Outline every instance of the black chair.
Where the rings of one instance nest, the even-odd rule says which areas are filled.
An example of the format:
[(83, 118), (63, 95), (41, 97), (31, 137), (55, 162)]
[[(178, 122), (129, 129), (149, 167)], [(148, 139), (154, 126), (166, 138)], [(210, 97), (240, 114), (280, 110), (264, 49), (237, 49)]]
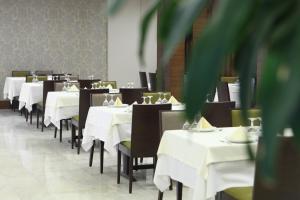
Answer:
[(85, 89), (91, 89), (92, 87), (92, 83), (99, 82), (100, 80), (101, 79), (96, 79), (92, 80), (88, 79), (79, 79), (78, 81), (81, 89), (87, 88)]
[[(80, 89), (79, 100), (79, 114), (78, 116), (74, 116), (71, 121), (72, 121), (72, 137), (71, 142), (72, 148), (73, 150), (74, 146), (76, 138), (77, 138), (77, 153), (79, 154), (80, 152), (81, 144), (80, 144), (82, 136), (82, 130), (84, 129), (87, 116), (90, 105), (90, 98), (91, 94), (107, 93), (110, 91), (107, 89)], [(76, 137), (76, 129), (78, 129), (78, 134)]]
[(228, 83), (224, 82), (219, 82), (218, 86), (217, 84), (218, 100), (220, 102), (226, 102), (230, 101), (230, 97), (229, 92)]
[(120, 88), (120, 92), (122, 95), (122, 100), (124, 104), (129, 104), (129, 105), (135, 102), (136, 100), (138, 103), (142, 103), (142, 99), (143, 93), (148, 91), (149, 90), (145, 87), (143, 88)]
[[(129, 193), (132, 193), (133, 170), (142, 169), (155, 168), (157, 157), (156, 159), (156, 155), (160, 141), (159, 116), (159, 111), (164, 110), (171, 110), (171, 104), (165, 104), (161, 105), (133, 105), (132, 123), (131, 138), (131, 142), (121, 142), (118, 146), (118, 174), (117, 183), (120, 184), (121, 162), (121, 154), (127, 157), (127, 160), (129, 160)], [(143, 165), (137, 165), (133, 166), (133, 160), (137, 158), (144, 158), (147, 157), (153, 157), (153, 164)]]
[(155, 73), (149, 73), (149, 79), (151, 91), (157, 91), (157, 74)]
[(148, 88), (148, 84), (146, 72), (139, 72), (140, 81), (141, 85), (141, 87), (146, 88)]
[(230, 127), (232, 126), (232, 122), (231, 111), (235, 106), (235, 102), (211, 102), (209, 103), (205, 103), (203, 113), (202, 111), (202, 115), (214, 126), (219, 127)]

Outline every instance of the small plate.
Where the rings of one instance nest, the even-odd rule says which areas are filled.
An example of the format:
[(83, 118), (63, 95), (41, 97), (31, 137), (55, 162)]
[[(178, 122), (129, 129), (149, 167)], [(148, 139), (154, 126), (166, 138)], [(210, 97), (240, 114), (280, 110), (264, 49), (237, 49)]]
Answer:
[(206, 129), (202, 128), (194, 128), (190, 129), (190, 131), (195, 132), (213, 132), (217, 130), (217, 128), (215, 127), (211, 127), (213, 128), (204, 128)]

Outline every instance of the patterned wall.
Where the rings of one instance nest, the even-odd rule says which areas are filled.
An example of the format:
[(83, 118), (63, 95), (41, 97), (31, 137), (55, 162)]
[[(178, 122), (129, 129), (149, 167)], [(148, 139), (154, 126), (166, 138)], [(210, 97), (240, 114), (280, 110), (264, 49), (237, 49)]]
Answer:
[(68, 72), (74, 74), (80, 74), (80, 77), (85, 78), (89, 75), (92, 74), (103, 79), (107, 78), (107, 28), (106, 5), (106, 0), (0, 0), (0, 91), (2, 96), (5, 77), (10, 75), (13, 69), (17, 69), (46, 70), (50, 69), (56, 72)]

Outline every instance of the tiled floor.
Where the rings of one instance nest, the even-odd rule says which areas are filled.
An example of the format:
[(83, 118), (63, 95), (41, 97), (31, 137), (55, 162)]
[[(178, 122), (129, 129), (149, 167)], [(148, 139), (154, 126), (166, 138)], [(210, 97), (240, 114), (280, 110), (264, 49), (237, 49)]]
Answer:
[[(97, 199), (106, 200), (114, 199), (123, 200), (127, 199), (138, 200), (156, 200), (158, 191), (152, 182), (152, 170), (140, 171), (137, 176), (138, 181), (133, 184), (133, 194), (128, 194), (128, 181), (122, 177), (120, 186), (116, 182), (116, 158), (106, 156), (104, 166), (104, 174), (100, 176), (99, 169), (99, 153), (95, 151), (94, 164), (93, 168), (88, 167), (89, 154), (85, 152), (77, 155), (75, 150), (72, 150), (68, 141), (70, 137), (70, 132), (64, 131), (63, 136), (63, 143), (60, 143), (58, 139), (53, 139), (53, 129), (47, 128), (45, 132), (36, 129), (36, 124), (31, 125), (25, 122), (24, 117), (21, 117), (18, 112), (13, 112), (10, 110), (0, 110), (0, 200), (93, 200)], [(165, 192), (164, 199), (168, 200), (175, 199), (175, 190)]]

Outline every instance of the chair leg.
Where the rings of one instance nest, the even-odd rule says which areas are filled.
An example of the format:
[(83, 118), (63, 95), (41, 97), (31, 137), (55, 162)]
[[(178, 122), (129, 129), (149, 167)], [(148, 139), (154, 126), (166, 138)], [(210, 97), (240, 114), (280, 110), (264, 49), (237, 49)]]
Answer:
[(120, 184), (120, 180), (121, 170), (121, 151), (117, 150), (118, 151), (117, 160), (117, 184)]
[(173, 190), (173, 183), (172, 179), (170, 179), (170, 183), (169, 190)]
[(158, 196), (158, 200), (163, 200), (163, 192), (159, 191)]
[(27, 123), (28, 121), (28, 115), (29, 115), (27, 110), (25, 110), (26, 116), (25, 114), (26, 120)]
[(62, 122), (64, 121), (60, 120), (60, 142), (62, 142)]
[(182, 200), (182, 188), (183, 186), (181, 182), (177, 182), (177, 186), (176, 197), (177, 200)]
[(103, 170), (104, 156), (104, 142), (102, 141), (100, 141), (100, 173), (103, 174)]
[(42, 113), (42, 128), (41, 130), (43, 133), (44, 129), (44, 125), (45, 127), (44, 122), (44, 110)]
[(133, 177), (133, 157), (130, 157), (129, 160), (129, 193), (131, 194), (132, 193), (132, 189)]
[(39, 129), (39, 110), (37, 110), (37, 129)]
[(33, 112), (32, 110), (30, 113), (30, 124), (32, 124), (32, 120)]
[(78, 144), (77, 149), (77, 154), (80, 154), (81, 143), (82, 129), (79, 128), (78, 131), (78, 142), (77, 146)]
[(89, 166), (90, 167), (92, 167), (93, 162), (93, 158), (95, 145), (95, 141), (94, 139), (93, 144), (90, 150)]
[(55, 127), (54, 136), (55, 139), (57, 136), (57, 127)]
[(74, 146), (76, 134), (76, 128), (73, 124), (71, 127), (72, 131), (71, 129), (71, 148), (74, 149)]

